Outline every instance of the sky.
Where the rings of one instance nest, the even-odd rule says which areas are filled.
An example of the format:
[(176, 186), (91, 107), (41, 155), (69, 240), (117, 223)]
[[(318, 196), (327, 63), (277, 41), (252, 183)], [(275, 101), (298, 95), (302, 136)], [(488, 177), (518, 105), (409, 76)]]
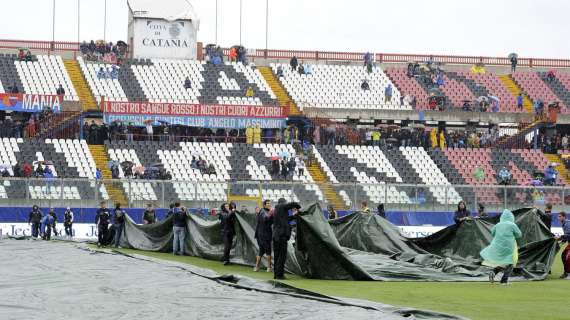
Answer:
[[(355, 52), (437, 54), (488, 56), (504, 56), (516, 51), (521, 57), (570, 58), (570, 21), (567, 17), (570, 10), (570, 0), (392, 0), (242, 0), (242, 45), (251, 48), (265, 48), (265, 23), (266, 1), (269, 5), (268, 47), (272, 49), (308, 50)], [(52, 40), (52, 0), (9, 1), (4, 0), (2, 20), (0, 18), (0, 39)], [(79, 33), (81, 40), (100, 39), (104, 37), (105, 0), (55, 0), (55, 41), (78, 41), (78, 2), (80, 17)], [(197, 39), (205, 44), (216, 42), (216, 1), (218, 4), (218, 43), (224, 47), (240, 43), (239, 12), (240, 0), (190, 0), (201, 21)], [(127, 38), (127, 25), (128, 11), (127, 0), (107, 0), (107, 18), (106, 39), (113, 42)], [(155, 0), (167, 5), (169, 0)]]

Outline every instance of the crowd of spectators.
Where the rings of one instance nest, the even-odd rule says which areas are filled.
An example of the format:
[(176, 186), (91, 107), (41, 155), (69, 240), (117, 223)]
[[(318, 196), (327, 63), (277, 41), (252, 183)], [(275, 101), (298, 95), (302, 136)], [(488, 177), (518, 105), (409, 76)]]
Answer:
[(291, 156), (287, 155), (277, 156), (273, 157), (271, 163), (271, 175), (274, 180), (292, 180), (296, 172), (300, 176), (304, 175), (305, 163), (303, 159), (302, 160), (303, 155), (300, 156)]
[(80, 44), (80, 50), (82, 54), (86, 60), (97, 61), (103, 61), (109, 63), (115, 63), (120, 64), (127, 57), (128, 49), (128, 45), (123, 41), (118, 41), (115, 45), (111, 42), (107, 43), (102, 40), (95, 41), (91, 40), (89, 43), (85, 41)]

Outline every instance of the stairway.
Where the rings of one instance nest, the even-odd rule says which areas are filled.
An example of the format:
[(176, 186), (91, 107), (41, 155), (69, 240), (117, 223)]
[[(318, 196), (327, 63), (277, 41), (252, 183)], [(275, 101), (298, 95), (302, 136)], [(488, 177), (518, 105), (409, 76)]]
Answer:
[(111, 199), (114, 203), (119, 203), (126, 207), (128, 203), (127, 199), (122, 189), (115, 184), (110, 182), (112, 178), (111, 172), (108, 166), (109, 159), (103, 145), (92, 145), (88, 145), (88, 146), (96, 165), (102, 172), (103, 178), (106, 182), (104, 184)]
[(81, 71), (79, 64), (76, 60), (65, 60), (64, 64), (67, 71), (74, 87), (79, 97), (80, 102), (83, 111), (98, 110), (98, 106), (96, 101)]
[[(516, 99), (521, 92), (522, 91), (520, 87), (519, 87), (511, 76), (512, 75), (502, 75), (498, 77), (500, 80), (507, 89), (513, 96)], [(523, 106), (525, 110), (529, 113), (534, 113), (533, 104), (532, 102), (526, 94), (524, 94), (523, 97)]]
[(319, 186), (329, 204), (332, 205), (335, 210), (347, 210), (346, 204), (344, 202), (334, 189), (331, 184), (326, 177), (326, 174), (322, 170), (318, 164), (313, 163), (307, 167), (308, 171), (317, 185)]
[(555, 167), (555, 168), (558, 173), (559, 173), (559, 177), (563, 180), (565, 184), (570, 185), (570, 180), (569, 173), (562, 160), (558, 155), (554, 154), (545, 154), (545, 156), (551, 164), (552, 162), (561, 164)]
[(270, 67), (264, 66), (266, 67), (258, 67), (259, 71), (265, 79), (277, 98), (278, 102), (281, 106), (289, 106), (289, 116), (299, 116), (302, 114), (295, 102), (291, 99), (287, 92), (280, 82), (276, 77), (272, 71)]

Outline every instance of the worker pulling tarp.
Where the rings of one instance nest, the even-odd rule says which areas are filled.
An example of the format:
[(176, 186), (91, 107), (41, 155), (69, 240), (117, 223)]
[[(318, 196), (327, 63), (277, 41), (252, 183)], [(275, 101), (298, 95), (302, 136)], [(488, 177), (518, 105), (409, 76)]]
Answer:
[[(311, 278), (324, 279), (376, 280), (389, 281), (487, 281), (488, 267), (483, 266), (479, 252), (492, 241), (491, 229), (498, 221), (498, 217), (468, 220), (448, 227), (428, 237), (413, 239), (402, 236), (397, 228), (386, 220), (376, 215), (356, 213), (328, 222), (318, 205), (313, 205), (296, 218), (295, 235), (289, 243), (286, 271)], [(519, 260), (511, 280), (540, 280), (546, 278), (554, 260), (558, 247), (554, 238), (541, 220), (543, 214), (536, 209), (522, 209), (514, 211), (516, 222), (523, 232), (523, 236), (518, 243)], [(223, 253), (223, 243), (219, 221), (207, 219), (191, 214), (187, 221), (184, 253), (213, 260), (221, 260)], [(121, 246), (144, 250), (172, 252), (173, 226), (172, 218), (150, 225), (136, 225), (130, 218), (126, 220)], [(235, 228), (236, 234), (231, 253), (231, 262), (253, 267), (258, 249), (254, 236), (254, 218), (241, 212), (237, 217)]]

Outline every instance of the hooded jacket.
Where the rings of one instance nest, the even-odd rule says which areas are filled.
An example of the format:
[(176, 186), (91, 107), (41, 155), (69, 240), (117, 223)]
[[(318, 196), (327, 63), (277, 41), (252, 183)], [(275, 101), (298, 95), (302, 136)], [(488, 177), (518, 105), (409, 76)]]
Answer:
[(509, 210), (505, 209), (501, 215), (500, 222), (493, 227), (492, 231), (493, 239), (490, 245), (482, 250), (480, 254), (484, 261), (484, 265), (493, 266), (516, 265), (518, 258), (516, 239), (521, 238), (522, 233), (516, 224), (513, 213)]

